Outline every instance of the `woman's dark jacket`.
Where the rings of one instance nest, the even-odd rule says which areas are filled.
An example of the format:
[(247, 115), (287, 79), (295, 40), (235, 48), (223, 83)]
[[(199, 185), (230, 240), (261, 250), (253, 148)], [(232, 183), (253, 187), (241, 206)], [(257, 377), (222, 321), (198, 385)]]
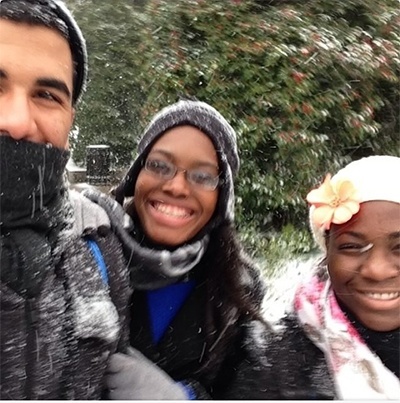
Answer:
[(287, 317), (280, 323), (282, 327), (275, 333), (267, 332), (256, 322), (249, 325), (248, 332), (249, 337), (246, 341), (246, 357), (241, 363), (236, 372), (232, 385), (223, 398), (238, 399), (244, 396), (250, 400), (331, 400), (336, 399), (333, 381), (330, 375), (323, 352), (313, 344), (293, 317)]
[[(238, 283), (259, 307), (265, 290), (258, 272), (241, 252), (233, 231), (228, 226), (215, 230), (211, 235), (208, 249), (200, 262), (189, 274), (189, 278), (195, 278), (197, 285), (177, 314), (159, 343), (155, 345), (151, 339), (145, 291), (134, 291), (131, 315), (131, 345), (138, 349), (176, 380), (184, 382), (194, 389), (197, 399), (222, 399), (231, 386), (237, 370), (245, 358), (244, 340), (249, 338), (246, 325), (250, 320), (250, 315), (239, 313), (237, 307), (240, 303), (235, 304), (235, 292), (232, 282), (232, 275), (242, 276)], [(247, 267), (244, 275), (241, 266)]]
[[(265, 400), (334, 400), (338, 399), (335, 391), (334, 382), (327, 364), (324, 354), (308, 337), (294, 315), (291, 314), (280, 321), (277, 333), (268, 332), (256, 322), (252, 323), (248, 326), (245, 354), (246, 358), (241, 362), (231, 386), (224, 398), (237, 399), (243, 397), (252, 400), (260, 399)], [(350, 312), (344, 310), (364, 341), (380, 358), (387, 367), (399, 378), (399, 334), (398, 329), (390, 332), (378, 332), (366, 328), (354, 318)]]

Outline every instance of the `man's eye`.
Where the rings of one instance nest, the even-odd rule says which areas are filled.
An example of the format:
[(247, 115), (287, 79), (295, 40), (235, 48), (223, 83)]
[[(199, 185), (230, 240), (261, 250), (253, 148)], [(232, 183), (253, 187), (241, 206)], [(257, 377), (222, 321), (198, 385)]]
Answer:
[(37, 93), (37, 97), (51, 101), (59, 102), (60, 104), (60, 100), (59, 97), (55, 96), (54, 94), (49, 91), (43, 90), (44, 91), (40, 91)]

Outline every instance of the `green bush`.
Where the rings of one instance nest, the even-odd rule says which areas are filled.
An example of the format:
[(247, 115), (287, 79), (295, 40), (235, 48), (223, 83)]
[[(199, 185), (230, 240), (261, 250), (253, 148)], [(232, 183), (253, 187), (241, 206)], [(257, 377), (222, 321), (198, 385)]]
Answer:
[(259, 231), (268, 233), (290, 223), (303, 228), (306, 217), (305, 194), (328, 171), (334, 171), (352, 159), (372, 153), (399, 153), (398, 97), (399, 71), (399, 31), (395, 29), (400, 19), (397, 3), (393, 1), (355, 1), (335, 2), (322, 0), (272, 6), (258, 6), (250, 1), (195, 1), (179, 0), (174, 2), (156, 0), (147, 2), (147, 18), (138, 52), (145, 67), (140, 77), (147, 91), (147, 101), (141, 111), (144, 122), (162, 106), (177, 99), (177, 94), (187, 94), (211, 103), (227, 117), (238, 132), (242, 164), (241, 174), (237, 184), (238, 223), (255, 226)]
[[(367, 155), (383, 153), (399, 155), (399, 26), (400, 14), (397, 0), (351, 0), (340, 2), (329, 0), (291, 1), (189, 0), (148, 0), (144, 7), (136, 10), (123, 0), (114, 2), (107, 12), (108, 25), (104, 27), (88, 20), (89, 52), (93, 53), (92, 46), (106, 47), (108, 56), (96, 56), (102, 49), (96, 49), (92, 67), (92, 91), (86, 100), (79, 123), (83, 140), (92, 133), (114, 142), (120, 161), (125, 161), (135, 149), (132, 140), (160, 107), (177, 100), (180, 95), (196, 97), (213, 105), (229, 120), (237, 132), (242, 165), (236, 188), (237, 223), (250, 245), (273, 241), (278, 233), (292, 226), (288, 243), (277, 246), (285, 248), (293, 242), (308, 250), (312, 240), (295, 234), (307, 233), (306, 193), (329, 171), (333, 172), (351, 160)], [(95, 42), (94, 36), (100, 33), (105, 36)], [(75, 9), (77, 14), (84, 11), (81, 5)], [(258, 234), (263, 234), (266, 238), (260, 242)]]
[(72, 137), (72, 144), (75, 161), (85, 164), (86, 145), (101, 144), (109, 145), (112, 151), (114, 165), (119, 167), (129, 164), (135, 144), (135, 139), (140, 133), (142, 128), (137, 125), (142, 97), (141, 87), (137, 80), (138, 71), (136, 65), (131, 63), (129, 54), (138, 44), (140, 40), (140, 33), (135, 29), (136, 17), (131, 2), (123, 1), (114, 2), (89, 0), (70, 0), (68, 1), (84, 34), (87, 43), (89, 63), (89, 81), (86, 92), (82, 99), (77, 114), (76, 125), (79, 130), (79, 134)]

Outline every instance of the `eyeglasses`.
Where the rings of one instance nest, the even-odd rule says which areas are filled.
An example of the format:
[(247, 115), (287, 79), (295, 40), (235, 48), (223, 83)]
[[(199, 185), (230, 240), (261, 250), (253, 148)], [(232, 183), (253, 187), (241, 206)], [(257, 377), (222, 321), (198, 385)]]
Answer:
[(186, 173), (184, 174), (189, 183), (197, 187), (201, 188), (205, 190), (213, 191), (217, 188), (220, 183), (220, 179), (218, 175), (216, 177), (208, 172), (197, 169), (189, 170), (183, 169), (178, 167), (172, 163), (166, 161), (154, 159), (147, 159), (144, 165), (145, 170), (150, 173), (165, 181), (173, 179), (176, 175), (178, 171)]

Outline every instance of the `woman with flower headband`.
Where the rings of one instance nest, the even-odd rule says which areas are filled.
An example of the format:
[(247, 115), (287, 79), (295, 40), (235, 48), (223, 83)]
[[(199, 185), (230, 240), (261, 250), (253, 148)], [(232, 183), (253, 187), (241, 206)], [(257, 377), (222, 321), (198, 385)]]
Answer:
[[(332, 177), (328, 175), (320, 187), (311, 191), (307, 196), (310, 207), (310, 221), (313, 234), (324, 255), (314, 268), (310, 277), (300, 283), (296, 291), (291, 310), (281, 321), (278, 335), (264, 334), (256, 349), (253, 345), (237, 374), (240, 381), (237, 388), (231, 388), (230, 397), (240, 394), (242, 389), (253, 390), (247, 399), (400, 399), (399, 365), (400, 349), (399, 331), (400, 325), (400, 189), (398, 181), (393, 181), (400, 171), (400, 158), (392, 156), (372, 156), (352, 162)], [(253, 333), (259, 331), (257, 325), (253, 324)]]

